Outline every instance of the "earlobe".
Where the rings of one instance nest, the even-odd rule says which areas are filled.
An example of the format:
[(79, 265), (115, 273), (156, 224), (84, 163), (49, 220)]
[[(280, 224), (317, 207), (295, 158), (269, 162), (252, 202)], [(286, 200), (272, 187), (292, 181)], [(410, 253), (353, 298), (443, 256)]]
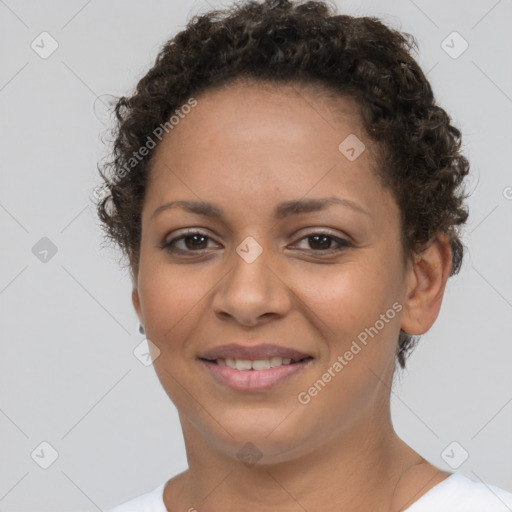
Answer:
[(452, 268), (452, 255), (449, 236), (442, 233), (432, 239), (424, 250), (419, 254), (415, 255), (415, 261), (408, 270), (408, 287), (405, 297), (401, 328), (410, 335), (421, 335), (428, 331), (436, 319), (439, 313), (446, 284)]

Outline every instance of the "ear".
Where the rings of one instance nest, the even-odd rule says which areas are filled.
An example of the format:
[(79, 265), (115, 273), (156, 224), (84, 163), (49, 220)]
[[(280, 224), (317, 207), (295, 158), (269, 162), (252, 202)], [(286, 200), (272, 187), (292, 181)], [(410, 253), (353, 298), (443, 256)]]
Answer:
[(446, 284), (452, 268), (452, 254), (449, 236), (444, 233), (440, 233), (431, 240), (423, 251), (414, 257), (414, 263), (410, 264), (407, 273), (407, 286), (401, 328), (407, 333), (413, 335), (421, 335), (428, 331), (436, 319), (439, 313)]
[(142, 325), (144, 324), (142, 316), (140, 303), (140, 299), (137, 287), (135, 285), (132, 290), (132, 303), (136, 312), (140, 322)]

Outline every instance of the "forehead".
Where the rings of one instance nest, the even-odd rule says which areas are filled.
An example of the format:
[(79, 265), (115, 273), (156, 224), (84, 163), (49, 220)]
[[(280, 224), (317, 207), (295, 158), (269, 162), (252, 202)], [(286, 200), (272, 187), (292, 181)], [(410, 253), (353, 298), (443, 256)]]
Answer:
[(207, 117), (218, 122), (223, 118), (230, 118), (239, 122), (260, 120), (264, 117), (273, 118), (274, 123), (280, 118), (293, 117), (297, 119), (302, 118), (310, 124), (317, 125), (322, 124), (324, 129), (336, 129), (332, 121), (339, 121), (352, 124), (356, 129), (361, 127), (360, 109), (353, 97), (335, 90), (325, 84), (319, 83), (300, 84), (291, 82), (287, 83), (275, 83), (246, 79), (240, 79), (231, 83), (206, 90), (197, 97), (199, 109), (195, 109), (194, 121), (204, 121)]
[[(199, 200), (214, 197), (225, 204), (248, 201), (265, 209), (271, 201), (280, 202), (284, 199), (295, 200), (308, 194), (312, 197), (329, 197), (335, 189), (354, 200), (379, 195), (381, 186), (373, 171), (374, 160), (372, 146), (363, 128), (357, 103), (351, 98), (313, 87), (307, 87), (293, 84), (242, 83), (208, 90), (196, 97), (197, 105), (162, 139), (153, 158), (147, 197), (153, 206), (174, 199), (190, 199)], [(351, 160), (339, 149), (344, 140), (358, 141), (363, 149), (357, 159)]]
[(176, 164), (192, 158), (199, 159), (215, 154), (217, 158), (245, 160), (245, 167), (248, 159), (257, 156), (262, 162), (269, 153), (284, 152), (281, 156), (293, 159), (292, 149), (310, 161), (317, 160), (320, 165), (328, 155), (339, 156), (339, 144), (350, 135), (357, 137), (368, 150), (364, 156), (371, 165), (370, 154), (374, 153), (374, 143), (369, 140), (362, 125), (359, 107), (352, 97), (338, 93), (323, 84), (304, 84), (285, 83), (281, 84), (253, 81), (241, 81), (209, 89), (196, 96), (196, 106), (188, 111), (168, 133), (164, 135), (152, 158), (152, 168), (163, 162)]

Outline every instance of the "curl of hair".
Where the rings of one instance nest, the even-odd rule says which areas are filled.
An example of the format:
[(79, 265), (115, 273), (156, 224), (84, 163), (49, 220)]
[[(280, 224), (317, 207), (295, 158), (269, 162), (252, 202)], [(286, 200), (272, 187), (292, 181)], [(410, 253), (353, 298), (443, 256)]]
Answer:
[[(116, 125), (114, 129), (113, 159), (99, 168), (105, 193), (97, 204), (97, 212), (107, 238), (119, 246), (128, 258), (132, 276), (138, 273), (139, 251), (141, 235), (141, 214), (153, 148), (134, 165), (133, 157), (146, 143), (149, 135), (192, 97), (210, 88), (224, 86), (239, 80), (254, 80), (276, 84), (315, 85), (357, 100), (367, 135), (379, 149), (377, 171), (384, 184), (390, 188), (401, 212), (402, 241), (404, 258), (420, 252), (434, 235), (445, 232), (449, 237), (452, 251), (452, 276), (460, 270), (464, 252), (458, 229), (468, 218), (462, 182), (469, 171), (469, 162), (460, 152), (461, 132), (451, 124), (450, 116), (437, 104), (427, 78), (410, 53), (418, 48), (414, 36), (390, 28), (375, 17), (355, 17), (337, 14), (334, 6), (322, 1), (265, 0), (239, 2), (224, 10), (215, 10), (192, 18), (184, 29), (163, 45), (152, 67), (138, 83), (132, 96), (119, 98), (115, 107)], [(407, 357), (418, 339), (401, 330), (397, 346), (397, 361), (403, 369)]]

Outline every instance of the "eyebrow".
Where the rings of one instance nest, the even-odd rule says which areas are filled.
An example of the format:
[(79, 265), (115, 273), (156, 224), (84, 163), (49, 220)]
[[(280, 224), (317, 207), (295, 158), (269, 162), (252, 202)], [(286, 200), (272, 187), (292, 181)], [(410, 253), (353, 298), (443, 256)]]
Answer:
[[(349, 208), (357, 212), (371, 217), (370, 213), (357, 203), (349, 199), (333, 197), (325, 197), (327, 198), (304, 199), (288, 201), (280, 203), (275, 207), (274, 216), (277, 219), (283, 219), (292, 215), (314, 212), (323, 210), (332, 205), (341, 205)], [(224, 219), (225, 215), (222, 209), (211, 203), (201, 201), (179, 200), (174, 200), (163, 204), (156, 209), (151, 216), (152, 219), (161, 212), (176, 207), (180, 207), (191, 213), (219, 219)]]

